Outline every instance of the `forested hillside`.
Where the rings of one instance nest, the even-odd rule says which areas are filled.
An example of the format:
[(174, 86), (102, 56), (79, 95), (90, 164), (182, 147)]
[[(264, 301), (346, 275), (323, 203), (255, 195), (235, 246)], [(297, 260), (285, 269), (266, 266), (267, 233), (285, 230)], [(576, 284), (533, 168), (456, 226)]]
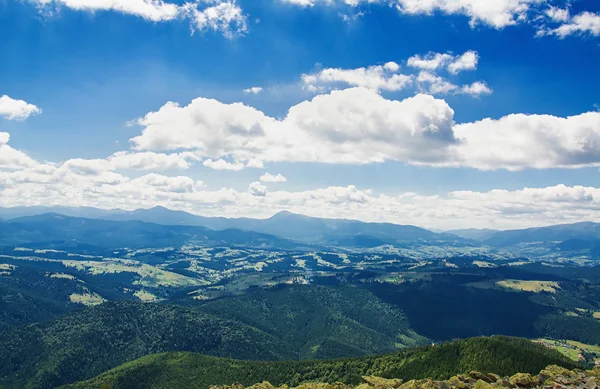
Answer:
[(290, 345), (293, 350), (299, 350), (299, 359), (323, 359), (344, 356), (355, 356), (392, 351), (401, 347), (411, 347), (426, 343), (427, 339), (412, 331), (402, 311), (392, 305), (384, 303), (367, 290), (350, 286), (335, 288), (314, 285), (312, 286), (295, 286), (256, 291), (239, 297), (218, 300), (207, 303), (201, 307), (202, 311), (246, 323), (275, 336)]
[(358, 384), (363, 375), (374, 375), (387, 378), (401, 378), (405, 380), (422, 378), (447, 379), (454, 375), (474, 370), (486, 373), (495, 372), (501, 375), (510, 375), (520, 372), (535, 374), (548, 365), (555, 364), (574, 369), (577, 365), (557, 352), (525, 340), (505, 337), (474, 338), (433, 346), (418, 348), (387, 355), (324, 361), (284, 362), (256, 362), (214, 358), (192, 353), (171, 353), (147, 356), (119, 367), (88, 381), (65, 387), (71, 389), (92, 389), (104, 387), (115, 389), (165, 389), (170, 388), (207, 389), (212, 385), (228, 385), (236, 383), (247, 385), (267, 381), (275, 385), (297, 385), (302, 382), (311, 381), (334, 383)]
[(69, 314), (44, 324), (36, 324), (0, 334), (0, 383), (10, 386), (27, 384), (27, 388), (52, 388), (58, 385), (92, 377), (120, 364), (149, 354), (170, 351), (193, 351), (216, 356), (271, 360), (295, 358), (296, 354), (283, 343), (268, 334), (238, 322), (223, 319), (182, 307), (157, 304), (147, 304), (123, 302), (109, 302), (98, 306)]
[(125, 362), (150, 354), (171, 351), (192, 351), (215, 356), (261, 360), (289, 360), (359, 356), (388, 352), (427, 343), (427, 339), (412, 331), (400, 310), (377, 299), (371, 292), (354, 287), (332, 288), (321, 286), (293, 286), (256, 292), (240, 297), (217, 300), (203, 305), (186, 307), (173, 305), (126, 302), (108, 302), (95, 307), (74, 311), (49, 322), (18, 328), (0, 335), (0, 384), (28, 384), (33, 388), (46, 388), (91, 377)]

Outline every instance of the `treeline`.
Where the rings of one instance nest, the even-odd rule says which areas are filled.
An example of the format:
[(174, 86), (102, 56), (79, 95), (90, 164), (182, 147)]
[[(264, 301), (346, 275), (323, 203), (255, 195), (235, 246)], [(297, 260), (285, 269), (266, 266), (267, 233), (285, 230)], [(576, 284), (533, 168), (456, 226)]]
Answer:
[(536, 323), (536, 328), (539, 334), (555, 339), (566, 339), (573, 340), (588, 344), (600, 345), (600, 324), (596, 319), (589, 317), (583, 317), (560, 315), (545, 315), (538, 319)]
[(423, 347), (387, 355), (325, 361), (271, 362), (242, 361), (216, 358), (190, 353), (171, 353), (147, 356), (119, 367), (88, 381), (64, 387), (70, 389), (88, 389), (105, 387), (114, 389), (177, 388), (206, 389), (213, 385), (228, 385), (239, 383), (246, 386), (266, 380), (275, 385), (285, 384), (293, 386), (310, 381), (333, 383), (359, 384), (362, 375), (372, 375), (388, 378), (417, 379), (424, 378), (443, 379), (472, 370), (488, 373), (493, 372), (502, 375), (510, 375), (520, 372), (535, 374), (548, 365), (555, 364), (574, 369), (576, 364), (555, 351), (522, 339), (503, 337), (486, 338), (474, 338), (433, 346)]

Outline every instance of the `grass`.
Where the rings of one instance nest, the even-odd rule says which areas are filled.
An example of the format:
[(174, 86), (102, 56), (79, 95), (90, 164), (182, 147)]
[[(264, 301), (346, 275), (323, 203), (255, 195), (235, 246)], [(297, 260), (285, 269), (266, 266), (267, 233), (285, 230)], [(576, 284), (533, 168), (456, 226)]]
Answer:
[(143, 290), (139, 290), (134, 293), (134, 296), (144, 302), (152, 302), (157, 300), (157, 297), (153, 294), (147, 291)]
[(547, 339), (542, 338), (534, 341), (537, 342), (543, 342), (546, 346), (558, 351), (569, 358), (574, 361), (579, 361), (579, 356), (581, 352), (586, 352), (594, 354), (600, 354), (600, 346), (589, 344), (582, 343), (577, 341), (569, 340), (557, 340)]
[(88, 306), (92, 306), (97, 305), (102, 303), (106, 300), (94, 292), (87, 291), (86, 293), (81, 294), (75, 293), (70, 295), (70, 301), (73, 303), (77, 303), (82, 304)]
[(93, 275), (125, 273), (137, 273), (141, 278), (135, 283), (142, 286), (150, 288), (169, 287), (177, 287), (198, 286), (206, 284), (204, 281), (164, 270), (157, 267), (130, 260), (115, 260), (93, 261), (77, 261), (65, 260), (61, 262), (66, 266), (76, 268), (77, 270), (86, 272)]
[(521, 291), (538, 293), (543, 292), (556, 293), (560, 288), (559, 283), (552, 281), (535, 281), (513, 280), (504, 280), (495, 282), (497, 285), (506, 288)]

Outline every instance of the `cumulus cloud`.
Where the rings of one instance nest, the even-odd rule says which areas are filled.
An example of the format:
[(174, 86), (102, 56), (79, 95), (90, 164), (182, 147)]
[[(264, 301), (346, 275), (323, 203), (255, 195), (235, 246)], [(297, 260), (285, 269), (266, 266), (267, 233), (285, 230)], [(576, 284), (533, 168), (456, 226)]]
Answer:
[(26, 101), (14, 99), (6, 95), (0, 96), (0, 117), (10, 120), (22, 120), (26, 119), (30, 116), (35, 114), (39, 114), (43, 111), (35, 105), (27, 103)]
[(460, 89), (460, 93), (469, 95), (477, 97), (483, 95), (487, 95), (493, 92), (491, 88), (484, 82), (477, 81), (469, 85), (463, 85)]
[(276, 183), (287, 182), (287, 180), (284, 176), (280, 174), (275, 175), (268, 173), (266, 173), (260, 177), (260, 181), (265, 182), (272, 182)]
[[(132, 145), (139, 150), (174, 150), (185, 148), (197, 155), (220, 159), (232, 158), (240, 168), (254, 160), (269, 162), (308, 162), (361, 164), (388, 161), (399, 161), (416, 165), (469, 167), (485, 170), (503, 169), (518, 170), (529, 168), (578, 168), (586, 166), (600, 166), (600, 112), (591, 112), (565, 118), (548, 115), (513, 114), (499, 119), (485, 119), (475, 122), (458, 124), (454, 123), (454, 110), (443, 100), (421, 94), (399, 101), (384, 98), (376, 92), (365, 88), (351, 88), (320, 95), (291, 107), (284, 119), (273, 118), (242, 104), (223, 104), (214, 100), (198, 99), (183, 107), (170, 103), (156, 112), (147, 114), (141, 121), (144, 125), (141, 135), (132, 139)], [(435, 76), (431, 84), (437, 88), (446, 88), (455, 93), (485, 94), (488, 88), (485, 84), (473, 84), (462, 87), (435, 86)]]
[(477, 69), (479, 58), (478, 53), (474, 51), (468, 51), (460, 55), (454, 55), (450, 53), (437, 53), (431, 52), (423, 56), (417, 55), (410, 57), (407, 61), (407, 66), (429, 71), (444, 69), (448, 70), (451, 74), (457, 74), (462, 71), (469, 70), (473, 70)]
[(263, 88), (261, 87), (250, 87), (252, 88), (244, 89), (244, 93), (254, 94), (258, 94), (262, 92), (263, 90)]
[(96, 174), (106, 171), (112, 171), (121, 169), (150, 170), (185, 169), (189, 168), (191, 164), (199, 159), (195, 153), (189, 152), (168, 154), (151, 152), (142, 152), (136, 153), (123, 151), (115, 153), (104, 159), (71, 159), (64, 162), (63, 166), (72, 170), (76, 170), (85, 174)]
[[(518, 190), (495, 189), (485, 192), (461, 191), (425, 196), (416, 193), (376, 194), (371, 190), (354, 186), (321, 188), (299, 191), (269, 191), (260, 181), (250, 183), (246, 192), (225, 188), (210, 191), (203, 182), (184, 175), (169, 176), (152, 172), (139, 177), (94, 168), (96, 161), (87, 165), (74, 159), (62, 164), (36, 161), (24, 152), (10, 148), (8, 134), (0, 132), (0, 195), (4, 206), (55, 205), (132, 209), (159, 205), (206, 215), (265, 217), (283, 209), (314, 216), (356, 218), (367, 221), (384, 221), (441, 228), (476, 227), (514, 228), (585, 220), (600, 221), (600, 188), (560, 185), (543, 188), (525, 188)], [(511, 169), (528, 167), (544, 167), (562, 164), (568, 167), (600, 165), (600, 113), (594, 112), (566, 118), (538, 115), (512, 115), (496, 120), (487, 120), (454, 126), (455, 141), (446, 163), (461, 166), (466, 165), (484, 169), (502, 166)], [(280, 175), (265, 175), (260, 180), (270, 182), (281, 181)]]
[(450, 53), (429, 53), (423, 56), (417, 55), (410, 57), (406, 62), (407, 68), (418, 69), (419, 73), (413, 74), (405, 72), (400, 74), (401, 65), (395, 62), (390, 62), (380, 65), (352, 69), (332, 68), (327, 68), (308, 74), (303, 74), (301, 77), (304, 88), (315, 93), (322, 93), (342, 86), (347, 87), (359, 86), (380, 92), (385, 91), (397, 91), (409, 88), (413, 88), (419, 91), (434, 95), (453, 94), (463, 94), (477, 97), (493, 92), (484, 81), (478, 81), (469, 85), (460, 86), (437, 73), (442, 70), (453, 76), (463, 71), (476, 69), (479, 61), (479, 54), (474, 51), (468, 51), (460, 55), (454, 55)]
[(192, 29), (201, 31), (212, 30), (219, 32), (228, 37), (243, 33), (247, 30), (247, 18), (235, 0), (198, 0), (185, 3), (181, 5), (160, 0), (129, 0), (123, 1), (101, 0), (27, 0), (37, 5), (43, 10), (50, 10), (63, 7), (78, 11), (87, 12), (112, 11), (134, 16), (153, 22), (166, 22), (181, 19), (186, 19), (190, 22)]
[[(497, 29), (501, 29), (518, 24), (529, 24), (536, 28), (538, 35), (554, 35), (562, 38), (572, 35), (581, 35), (600, 36), (600, 14), (592, 11), (584, 11), (577, 15), (571, 16), (568, 8), (561, 8), (553, 5), (551, 0), (492, 0), (488, 1), (480, 0), (279, 0), (281, 1), (303, 7), (325, 6), (332, 7), (347, 7), (357, 14), (362, 14), (365, 6), (379, 5), (394, 9), (405, 15), (431, 15), (438, 13), (449, 15), (460, 15), (468, 17), (471, 28), (481, 25)], [(440, 54), (427, 59), (415, 60), (423, 70), (434, 70), (437, 62), (450, 60), (446, 54)], [(548, 23), (556, 25), (548, 27)], [(348, 19), (347, 14), (341, 13)]]
[(589, 166), (600, 166), (600, 112), (590, 112), (579, 115), (564, 118), (548, 115), (536, 115), (514, 114), (498, 119), (485, 119), (477, 122), (461, 124), (454, 127), (454, 134), (459, 141), (452, 147), (457, 165), (486, 170), (500, 169), (517, 170), (528, 168), (575, 168)]
[(479, 58), (478, 53), (474, 51), (468, 51), (460, 56), (454, 58), (448, 65), (448, 71), (453, 74), (456, 74), (462, 71), (473, 70), (477, 69)]
[(286, 2), (304, 7), (317, 5), (336, 6), (348, 6), (354, 8), (370, 4), (378, 4), (386, 6), (393, 5), (400, 13), (411, 15), (430, 15), (436, 12), (453, 15), (464, 15), (470, 19), (470, 25), (474, 27), (479, 24), (486, 25), (493, 28), (500, 29), (508, 26), (526, 22), (529, 18), (529, 13), (537, 13), (542, 6), (550, 2), (546, 0), (495, 0), (491, 1), (473, 0), (396, 0), (392, 1), (388, 0), (282, 0)]
[(452, 130), (453, 111), (445, 102), (426, 95), (419, 95), (400, 101), (386, 99), (374, 91), (364, 88), (350, 88), (321, 95), (292, 107), (284, 119), (269, 117), (255, 109), (242, 104), (223, 104), (215, 100), (195, 99), (189, 105), (182, 107), (173, 103), (168, 103), (156, 112), (151, 112), (137, 122), (143, 126), (141, 135), (130, 140), (136, 150), (161, 150), (190, 149), (209, 158), (221, 158), (228, 156), (239, 162), (245, 162), (255, 158), (261, 161), (294, 161), (336, 163), (358, 163), (381, 162), (385, 160), (403, 160), (419, 163), (426, 163), (436, 160), (444, 160), (448, 146), (454, 142)]
[[(225, 104), (213, 99), (198, 98), (192, 101), (189, 105), (182, 107), (178, 103), (169, 102), (155, 112), (151, 112), (137, 120), (137, 124), (144, 127), (142, 134), (129, 140), (136, 150), (196, 149), (205, 157), (218, 158), (230, 151), (252, 146), (254, 140), (264, 138), (265, 126), (274, 119), (268, 118), (261, 112), (253, 108), (240, 103)], [(168, 131), (170, 126), (174, 131)]]
[(33, 166), (36, 164), (35, 160), (30, 157), (25, 153), (21, 151), (15, 149), (8, 145), (10, 139), (10, 135), (5, 132), (0, 132), (0, 169), (16, 169)]
[(209, 29), (220, 33), (229, 38), (245, 33), (247, 30), (247, 19), (241, 8), (236, 4), (235, 0), (213, 0), (208, 2), (216, 4), (200, 10), (198, 7), (202, 2), (188, 3), (182, 6), (184, 15), (188, 15), (191, 19), (192, 23), (192, 28), (199, 31), (203, 31)]
[(600, 36), (600, 13), (584, 12), (581, 13), (572, 17), (569, 16), (568, 11), (564, 10), (554, 11), (550, 16), (553, 22), (559, 21), (564, 23), (555, 28), (548, 28), (540, 30), (540, 35), (555, 35), (561, 38), (564, 38), (571, 35), (588, 35), (597, 37)]
[(204, 166), (212, 169), (219, 170), (227, 170), (238, 171), (244, 169), (245, 165), (243, 163), (237, 162), (233, 163), (220, 159), (216, 160), (208, 159), (203, 162)]
[(457, 14), (469, 16), (471, 26), (482, 24), (499, 29), (528, 20), (528, 12), (535, 6), (541, 3), (548, 3), (544, 0), (496, 0), (492, 1), (470, 0), (433, 0), (429, 1), (417, 0), (398, 0), (397, 9), (401, 12), (407, 14), (431, 14), (435, 12), (441, 12), (447, 14)]
[(378, 91), (382, 90), (389, 91), (398, 91), (407, 87), (412, 83), (412, 75), (397, 74), (401, 66), (394, 62), (388, 62), (387, 64), (353, 69), (327, 68), (311, 74), (304, 74), (300, 77), (306, 88), (312, 91), (323, 91), (326, 87), (340, 85), (364, 87)]
[(252, 182), (249, 186), (248, 191), (252, 196), (256, 196), (263, 197), (267, 195), (267, 188), (259, 182)]
[(454, 58), (452, 55), (445, 53), (435, 53), (431, 52), (424, 56), (417, 55), (410, 57), (407, 61), (408, 66), (420, 69), (427, 70), (436, 70), (440, 68), (444, 67)]
[(186, 176), (169, 176), (152, 173), (134, 179), (110, 171), (90, 176), (59, 167), (41, 163), (33, 166), (13, 171), (0, 171), (0, 196), (3, 200), (3, 206), (54, 205), (133, 209), (158, 205), (209, 216), (234, 216), (267, 217), (281, 210), (285, 210), (320, 217), (342, 217), (370, 221), (414, 224), (435, 228), (485, 227), (500, 228), (517, 228), (585, 220), (600, 221), (600, 188), (562, 185), (543, 188), (525, 188), (518, 190), (497, 189), (484, 192), (462, 191), (426, 196), (414, 193), (380, 194), (351, 185), (344, 187), (329, 187), (300, 191), (270, 191), (260, 182), (250, 182), (247, 192), (226, 188), (208, 190), (203, 183)]

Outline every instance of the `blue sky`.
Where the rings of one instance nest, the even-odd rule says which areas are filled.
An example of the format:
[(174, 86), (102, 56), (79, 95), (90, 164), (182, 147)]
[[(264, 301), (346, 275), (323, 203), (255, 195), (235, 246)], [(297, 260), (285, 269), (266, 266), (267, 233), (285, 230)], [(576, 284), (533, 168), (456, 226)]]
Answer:
[[(600, 3), (594, 0), (564, 1), (499, 0), (508, 6), (482, 7), (477, 0), (463, 0), (456, 10), (445, 1), (399, 0), (374, 2), (316, 1), (311, 6), (300, 0), (211, 0), (191, 4), (195, 13), (182, 12), (183, 4), (129, 0), (116, 9), (100, 0), (4, 0), (0, 2), (0, 95), (41, 109), (14, 119), (0, 107), (0, 132), (9, 138), (0, 149), (1, 198), (4, 205), (64, 204), (132, 208), (159, 204), (203, 214), (246, 215), (263, 217), (282, 209), (323, 216), (384, 220), (438, 227), (459, 225), (502, 228), (599, 219), (600, 191), (597, 187), (600, 162)], [(106, 159), (116, 151), (145, 157), (144, 161), (107, 167)], [(171, 101), (179, 104), (182, 109), (133, 124)], [(197, 14), (220, 5), (225, 12), (200, 27)], [(145, 13), (149, 3), (161, 12), (168, 6), (179, 7), (177, 17)], [(477, 60), (455, 73), (450, 66), (471, 52)], [(431, 61), (437, 53), (442, 56), (438, 65), (411, 66), (410, 58)], [(284, 175), (286, 182), (260, 181), (264, 173)], [(175, 164), (156, 161), (156, 153), (184, 160)], [(221, 160), (232, 170), (212, 169), (204, 162)], [(223, 132), (194, 125), (197, 115)], [(407, 78), (403, 86), (388, 86), (395, 74)], [(358, 78), (355, 69), (377, 67)], [(256, 141), (256, 127), (270, 135)], [(543, 202), (524, 188), (539, 189)], [(215, 99), (214, 107), (204, 100), (190, 104), (196, 98)], [(525, 114), (521, 119), (502, 120), (511, 114)], [(291, 107), (299, 113), (289, 120), (285, 119)], [(263, 88), (258, 94), (243, 91), (251, 87)], [(259, 161), (263, 168), (251, 167), (250, 160)], [(477, 83), (485, 90), (464, 89)], [(385, 68), (392, 61), (399, 69)], [(495, 190), (507, 191), (501, 199)]]

